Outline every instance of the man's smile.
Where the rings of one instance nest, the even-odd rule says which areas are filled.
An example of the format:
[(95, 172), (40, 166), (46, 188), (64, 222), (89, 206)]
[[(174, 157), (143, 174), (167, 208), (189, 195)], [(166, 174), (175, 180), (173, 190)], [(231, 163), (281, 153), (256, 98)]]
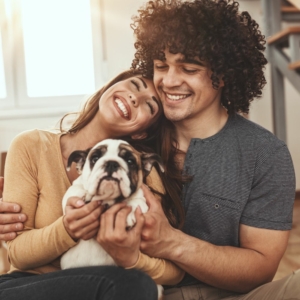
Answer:
[(176, 101), (184, 99), (190, 96), (190, 94), (173, 94), (165, 93), (168, 99), (173, 100), (171, 101)]

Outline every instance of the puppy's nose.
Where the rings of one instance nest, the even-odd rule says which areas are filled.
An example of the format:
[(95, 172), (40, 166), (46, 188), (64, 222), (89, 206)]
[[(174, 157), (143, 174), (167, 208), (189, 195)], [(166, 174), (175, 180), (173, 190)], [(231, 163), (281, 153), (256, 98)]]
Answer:
[(105, 170), (108, 174), (112, 174), (112, 173), (117, 171), (119, 167), (119, 164), (115, 161), (108, 161), (106, 164)]

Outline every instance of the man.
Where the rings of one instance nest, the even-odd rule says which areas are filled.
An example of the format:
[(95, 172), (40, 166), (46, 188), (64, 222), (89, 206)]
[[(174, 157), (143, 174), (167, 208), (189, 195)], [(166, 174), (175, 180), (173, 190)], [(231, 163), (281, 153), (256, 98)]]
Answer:
[(167, 163), (167, 168), (174, 164), (193, 179), (183, 187), (182, 202), (185, 210), (186, 218), (182, 232), (169, 225), (159, 205), (145, 188), (145, 192), (150, 206), (143, 232), (141, 249), (151, 256), (169, 259), (185, 270), (187, 275), (178, 286), (166, 290), (165, 299), (242, 299), (300, 299), (300, 271), (278, 282), (271, 282), (286, 248), (292, 221), (292, 212), (295, 193), (295, 179), (292, 161), (286, 145), (266, 130), (242, 117), (239, 113), (247, 113), (251, 100), (261, 95), (265, 81), (263, 70), (267, 62), (263, 54), (265, 40), (256, 23), (247, 12), (238, 13), (238, 3), (230, 0), (166, 1), (148, 1), (132, 24), (136, 35), (134, 68), (139, 68), (146, 74), (153, 74), (154, 83), (163, 104), (165, 114), (173, 129), (170, 141), (176, 141), (179, 154), (173, 159), (165, 154), (163, 148), (161, 153)]
[(153, 75), (155, 85), (163, 104), (166, 117), (172, 122), (164, 141), (176, 141), (172, 150), (179, 154), (174, 157), (161, 150), (168, 168), (176, 163), (179, 172), (187, 173), (192, 179), (183, 187), (182, 200), (186, 215), (183, 231), (172, 228), (165, 217), (160, 205), (148, 190), (143, 189), (151, 209), (147, 212), (141, 249), (152, 256), (173, 260), (188, 273), (178, 286), (165, 289), (165, 299), (241, 299), (299, 299), (299, 272), (280, 281), (270, 283), (285, 250), (291, 225), (295, 186), (294, 172), (290, 155), (285, 144), (264, 129), (239, 116), (236, 112), (247, 113), (251, 101), (260, 95), (265, 82), (263, 69), (267, 62), (263, 54), (265, 41), (256, 24), (247, 13), (239, 14), (237, 2), (218, 0), (182, 1), (151, 1), (141, 10), (133, 25), (136, 36), (136, 52), (133, 66)]

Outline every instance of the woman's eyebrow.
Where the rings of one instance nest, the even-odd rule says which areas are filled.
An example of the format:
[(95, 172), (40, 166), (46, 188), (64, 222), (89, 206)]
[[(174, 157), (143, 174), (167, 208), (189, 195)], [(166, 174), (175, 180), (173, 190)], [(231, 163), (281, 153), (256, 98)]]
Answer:
[(143, 84), (144, 88), (147, 88), (147, 84), (146, 83), (142, 78), (138, 77), (137, 77)]

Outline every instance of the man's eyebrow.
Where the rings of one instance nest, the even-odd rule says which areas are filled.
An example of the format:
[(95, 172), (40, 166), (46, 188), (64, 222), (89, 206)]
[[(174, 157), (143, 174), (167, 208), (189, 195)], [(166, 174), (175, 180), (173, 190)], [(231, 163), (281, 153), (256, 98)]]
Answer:
[(179, 58), (181, 59), (177, 59), (176, 62), (179, 63), (184, 63), (193, 64), (201, 66), (205, 66), (205, 64), (204, 63), (200, 61), (195, 59), (185, 58)]
[(147, 84), (146, 83), (141, 77), (136, 77), (139, 79), (141, 80), (139, 81), (142, 81), (144, 88), (147, 88)]

